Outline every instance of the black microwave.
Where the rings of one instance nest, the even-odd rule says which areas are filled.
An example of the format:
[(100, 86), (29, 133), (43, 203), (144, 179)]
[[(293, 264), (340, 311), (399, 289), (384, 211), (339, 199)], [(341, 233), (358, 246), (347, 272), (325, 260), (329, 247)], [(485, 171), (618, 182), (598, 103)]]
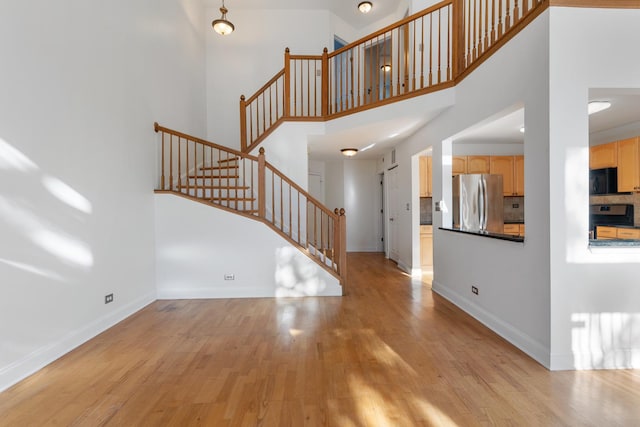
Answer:
[(605, 168), (601, 169), (590, 170), (589, 189), (589, 193), (592, 195), (617, 193), (617, 168)]

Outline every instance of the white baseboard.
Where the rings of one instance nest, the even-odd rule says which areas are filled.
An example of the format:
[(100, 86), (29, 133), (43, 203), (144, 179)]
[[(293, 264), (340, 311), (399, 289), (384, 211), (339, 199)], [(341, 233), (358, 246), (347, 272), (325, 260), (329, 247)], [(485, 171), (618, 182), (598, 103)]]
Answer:
[(0, 369), (0, 392), (8, 388), (29, 376), (101, 333), (135, 313), (156, 300), (155, 291), (137, 299), (110, 313), (95, 320), (82, 328), (70, 332), (55, 342), (34, 351), (22, 358)]
[(313, 295), (298, 293), (293, 290), (280, 291), (276, 288), (260, 287), (219, 287), (219, 286), (208, 288), (184, 288), (162, 289), (158, 289), (158, 300), (186, 299), (215, 299), (238, 298), (263, 298), (286, 297), (295, 297), (316, 296), (320, 297), (333, 296), (342, 296), (342, 287), (339, 285), (333, 285), (324, 289), (317, 294)]
[(451, 302), (515, 346), (548, 369), (551, 369), (550, 360), (550, 350), (546, 347), (528, 335), (510, 325), (486, 310), (467, 299), (460, 296), (441, 284), (434, 280), (432, 284), (432, 290)]

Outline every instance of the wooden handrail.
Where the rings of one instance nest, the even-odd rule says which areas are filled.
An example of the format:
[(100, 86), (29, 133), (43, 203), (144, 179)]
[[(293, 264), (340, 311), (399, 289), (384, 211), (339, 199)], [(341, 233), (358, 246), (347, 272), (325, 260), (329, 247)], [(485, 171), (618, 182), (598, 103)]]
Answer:
[(260, 94), (264, 92), (277, 81), (280, 77), (284, 76), (285, 69), (284, 71), (284, 69), (279, 72), (273, 77), (265, 84), (253, 95), (247, 100), (246, 99), (246, 104), (249, 104), (257, 99)]

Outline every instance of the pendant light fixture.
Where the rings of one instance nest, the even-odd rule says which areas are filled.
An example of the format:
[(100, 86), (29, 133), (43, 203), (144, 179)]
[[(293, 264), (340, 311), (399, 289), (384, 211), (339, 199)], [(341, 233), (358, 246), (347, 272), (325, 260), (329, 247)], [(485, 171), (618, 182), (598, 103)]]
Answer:
[(222, 7), (219, 9), (222, 15), (220, 19), (217, 19), (211, 22), (214, 29), (218, 34), (223, 35), (227, 35), (233, 32), (235, 28), (231, 22), (226, 19), (226, 15), (228, 11), (224, 5), (224, 0), (222, 0)]
[(373, 4), (369, 1), (363, 1), (358, 4), (358, 9), (364, 14), (366, 14), (370, 12), (372, 8)]

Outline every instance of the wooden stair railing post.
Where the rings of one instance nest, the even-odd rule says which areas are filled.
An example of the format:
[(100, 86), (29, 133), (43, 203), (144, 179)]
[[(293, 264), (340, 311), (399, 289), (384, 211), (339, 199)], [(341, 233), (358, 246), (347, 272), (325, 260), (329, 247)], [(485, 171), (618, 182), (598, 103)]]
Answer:
[(465, 36), (464, 9), (464, 0), (453, 0), (452, 7), (453, 22), (452, 23), (452, 40), (453, 76), (454, 79), (458, 77), (464, 70), (464, 64), (465, 46), (464, 48)]
[(328, 116), (329, 112), (328, 106), (329, 104), (328, 84), (329, 74), (328, 49), (325, 47), (323, 51), (321, 63), (322, 70), (321, 83), (322, 97), (321, 101), (322, 109), (322, 115), (325, 119)]
[(263, 219), (265, 218), (266, 206), (266, 191), (265, 162), (265, 152), (264, 147), (259, 148), (258, 165), (258, 216)]
[(339, 274), (341, 279), (342, 291), (343, 295), (347, 294), (345, 289), (347, 276), (347, 267), (346, 244), (346, 219), (345, 212), (344, 208), (340, 208), (338, 219), (339, 229), (339, 243), (340, 241), (339, 250)]
[(241, 95), (239, 104), (240, 112), (240, 146), (242, 152), (246, 152), (247, 146), (246, 118), (246, 105), (245, 96)]
[(290, 94), (290, 51), (288, 47), (285, 49), (284, 62), (284, 84), (283, 91), (284, 105), (283, 118), (290, 118), (290, 107), (291, 103)]

